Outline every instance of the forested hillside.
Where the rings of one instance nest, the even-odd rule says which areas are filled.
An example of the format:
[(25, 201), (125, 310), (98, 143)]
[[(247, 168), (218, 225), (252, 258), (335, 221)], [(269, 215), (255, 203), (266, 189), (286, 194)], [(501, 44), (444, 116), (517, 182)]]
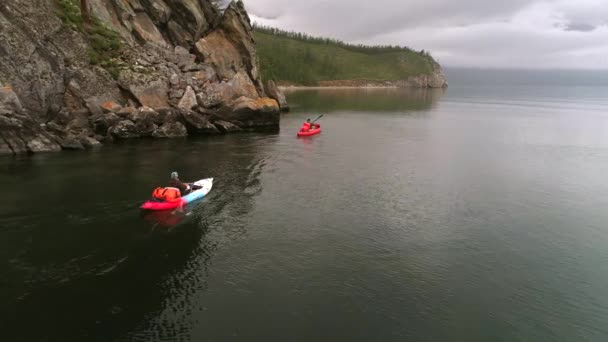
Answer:
[(254, 32), (262, 75), (265, 80), (273, 79), (283, 84), (318, 85), (321, 81), (344, 80), (390, 81), (405, 80), (412, 76), (431, 75), (439, 66), (428, 53), (423, 50), (418, 52), (406, 47), (392, 46), (368, 46), (348, 44), (338, 40), (326, 38), (312, 37), (302, 33), (288, 32), (272, 28), (255, 26)]

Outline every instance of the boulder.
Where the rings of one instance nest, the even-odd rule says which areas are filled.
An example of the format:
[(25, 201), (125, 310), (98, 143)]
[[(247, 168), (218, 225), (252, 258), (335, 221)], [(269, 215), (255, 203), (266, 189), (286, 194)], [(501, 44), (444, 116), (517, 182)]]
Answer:
[(168, 122), (177, 122), (181, 120), (180, 110), (170, 107), (161, 107), (156, 110), (159, 116), (158, 117), (158, 121), (155, 122), (159, 124), (160, 124)]
[[(74, 112), (70, 113), (70, 121), (66, 125), (66, 131), (71, 133), (74, 135), (79, 135), (86, 132), (90, 132), (91, 126), (89, 120), (89, 116), (90, 114), (88, 110), (84, 109)], [(93, 117), (98, 117), (104, 114), (100, 113)]]
[(154, 131), (158, 128), (158, 125), (157, 125), (150, 121), (141, 121), (136, 123), (136, 129), (138, 130), (140, 137), (144, 137), (151, 136)]
[(66, 150), (81, 150), (85, 149), (79, 138), (71, 135), (61, 140), (60, 143), (61, 147)]
[(156, 138), (169, 138), (184, 137), (188, 135), (187, 129), (182, 123), (178, 122), (167, 122), (153, 131), (152, 136)]
[(215, 81), (217, 77), (215, 70), (210, 65), (202, 64), (197, 64), (198, 70), (192, 72), (188, 72), (183, 75), (187, 78), (192, 79), (197, 81), (198, 85), (202, 86), (205, 83), (209, 81)]
[(169, 91), (169, 98), (172, 102), (173, 101), (181, 100), (181, 99), (184, 95), (185, 91), (182, 89), (173, 89)]
[(236, 125), (232, 123), (225, 121), (221, 120), (217, 120), (212, 123), (218, 128), (220, 132), (225, 133), (229, 133), (233, 132), (242, 131), (242, 129)]
[(136, 123), (154, 123), (159, 124), (163, 122), (161, 115), (156, 111), (149, 107), (145, 106), (137, 109), (129, 118), (132, 121)]
[(195, 93), (192, 87), (188, 86), (182, 98), (179, 102), (177, 106), (179, 108), (183, 110), (191, 110), (195, 108), (198, 104), (197, 103), (197, 98)]
[(84, 147), (89, 149), (101, 146), (101, 143), (93, 137), (83, 136), (84, 137), (80, 137), (80, 142)]
[(100, 134), (105, 134), (109, 128), (113, 126), (122, 119), (114, 113), (107, 113), (104, 114), (93, 116), (90, 119), (91, 124), (95, 133)]
[(49, 152), (57, 152), (61, 150), (61, 148), (47, 133), (31, 131), (29, 134), (25, 132), (20, 136), (26, 141), (27, 150), (32, 153)]
[[(153, 108), (168, 106), (168, 87), (167, 82), (163, 79), (157, 79), (155, 80), (145, 81), (144, 84), (127, 84), (127, 88), (142, 106), (147, 106)], [(121, 82), (129, 82), (128, 80), (124, 80)]]
[(169, 81), (172, 86), (178, 85), (179, 83), (179, 76), (175, 73), (174, 73), (170, 76)]
[(244, 97), (242, 97), (233, 101), (222, 109), (219, 115), (222, 120), (233, 122), (239, 121), (243, 124), (242, 128), (250, 127), (269, 126), (276, 126), (279, 124), (280, 116), (280, 110), (277, 101), (273, 99), (267, 98), (252, 99)]
[(197, 102), (200, 107), (210, 109), (219, 107), (223, 102), (224, 102), (221, 94), (220, 93), (212, 92), (204, 92), (196, 95)]
[(266, 91), (269, 97), (277, 101), (282, 112), (283, 111), (288, 111), (289, 109), (285, 96), (282, 91), (278, 88), (273, 80), (269, 80), (267, 83)]
[(185, 65), (193, 64), (195, 62), (196, 56), (190, 53), (187, 49), (179, 45), (174, 48), (174, 61), (180, 68)]
[(110, 128), (109, 132), (112, 137), (120, 139), (125, 139), (136, 138), (140, 137), (139, 132), (134, 122), (130, 120), (124, 120), (119, 122), (114, 126)]
[(218, 134), (220, 132), (217, 127), (211, 123), (207, 117), (195, 112), (190, 111), (182, 112), (182, 114), (187, 130), (190, 133)]

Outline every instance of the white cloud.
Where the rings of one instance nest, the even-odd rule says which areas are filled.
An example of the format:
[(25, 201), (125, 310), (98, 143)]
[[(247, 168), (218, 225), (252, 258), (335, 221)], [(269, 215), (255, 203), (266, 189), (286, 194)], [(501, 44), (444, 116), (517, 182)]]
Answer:
[(423, 1), (403, 0), (350, 1), (346, 0), (323, 1), (315, 0), (292, 2), (285, 0), (246, 0), (246, 6), (253, 20), (266, 25), (317, 35), (337, 38), (356, 43), (379, 44), (398, 44), (431, 51), (442, 64), (449, 66), (550, 68), (608, 68), (608, 0), (517, 0), (501, 2), (481, 0), (427, 0)]

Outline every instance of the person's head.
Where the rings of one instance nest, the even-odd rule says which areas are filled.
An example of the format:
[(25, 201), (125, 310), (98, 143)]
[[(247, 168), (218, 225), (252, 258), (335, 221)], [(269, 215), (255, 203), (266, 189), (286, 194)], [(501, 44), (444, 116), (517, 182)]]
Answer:
[(172, 178), (170, 179), (178, 179), (179, 175), (178, 177), (178, 173), (174, 171), (175, 172), (172, 172), (170, 177)]
[(306, 120), (307, 123), (310, 123), (311, 121), (310, 117), (309, 119), (308, 117)]

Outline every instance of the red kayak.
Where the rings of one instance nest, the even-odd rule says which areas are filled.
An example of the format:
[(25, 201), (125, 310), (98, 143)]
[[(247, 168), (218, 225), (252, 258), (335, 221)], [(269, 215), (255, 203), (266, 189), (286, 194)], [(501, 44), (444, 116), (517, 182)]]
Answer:
[(166, 201), (155, 201), (153, 200), (147, 201), (140, 206), (141, 209), (148, 210), (168, 210), (177, 208), (186, 204), (187, 204), (181, 197), (179, 200), (170, 202)]
[(202, 198), (212, 189), (213, 178), (206, 178), (193, 183), (198, 186), (200, 186), (200, 189), (195, 190), (184, 196), (180, 197), (170, 200), (164, 200), (152, 199), (142, 204), (140, 208), (144, 210), (152, 210), (156, 211), (169, 210), (184, 206), (189, 203)]
[(306, 123), (304, 123), (300, 130), (300, 131), (297, 132), (297, 136), (310, 136), (315, 135), (321, 133), (321, 131), (320, 124), (314, 124), (314, 128), (311, 129), (310, 124)]

